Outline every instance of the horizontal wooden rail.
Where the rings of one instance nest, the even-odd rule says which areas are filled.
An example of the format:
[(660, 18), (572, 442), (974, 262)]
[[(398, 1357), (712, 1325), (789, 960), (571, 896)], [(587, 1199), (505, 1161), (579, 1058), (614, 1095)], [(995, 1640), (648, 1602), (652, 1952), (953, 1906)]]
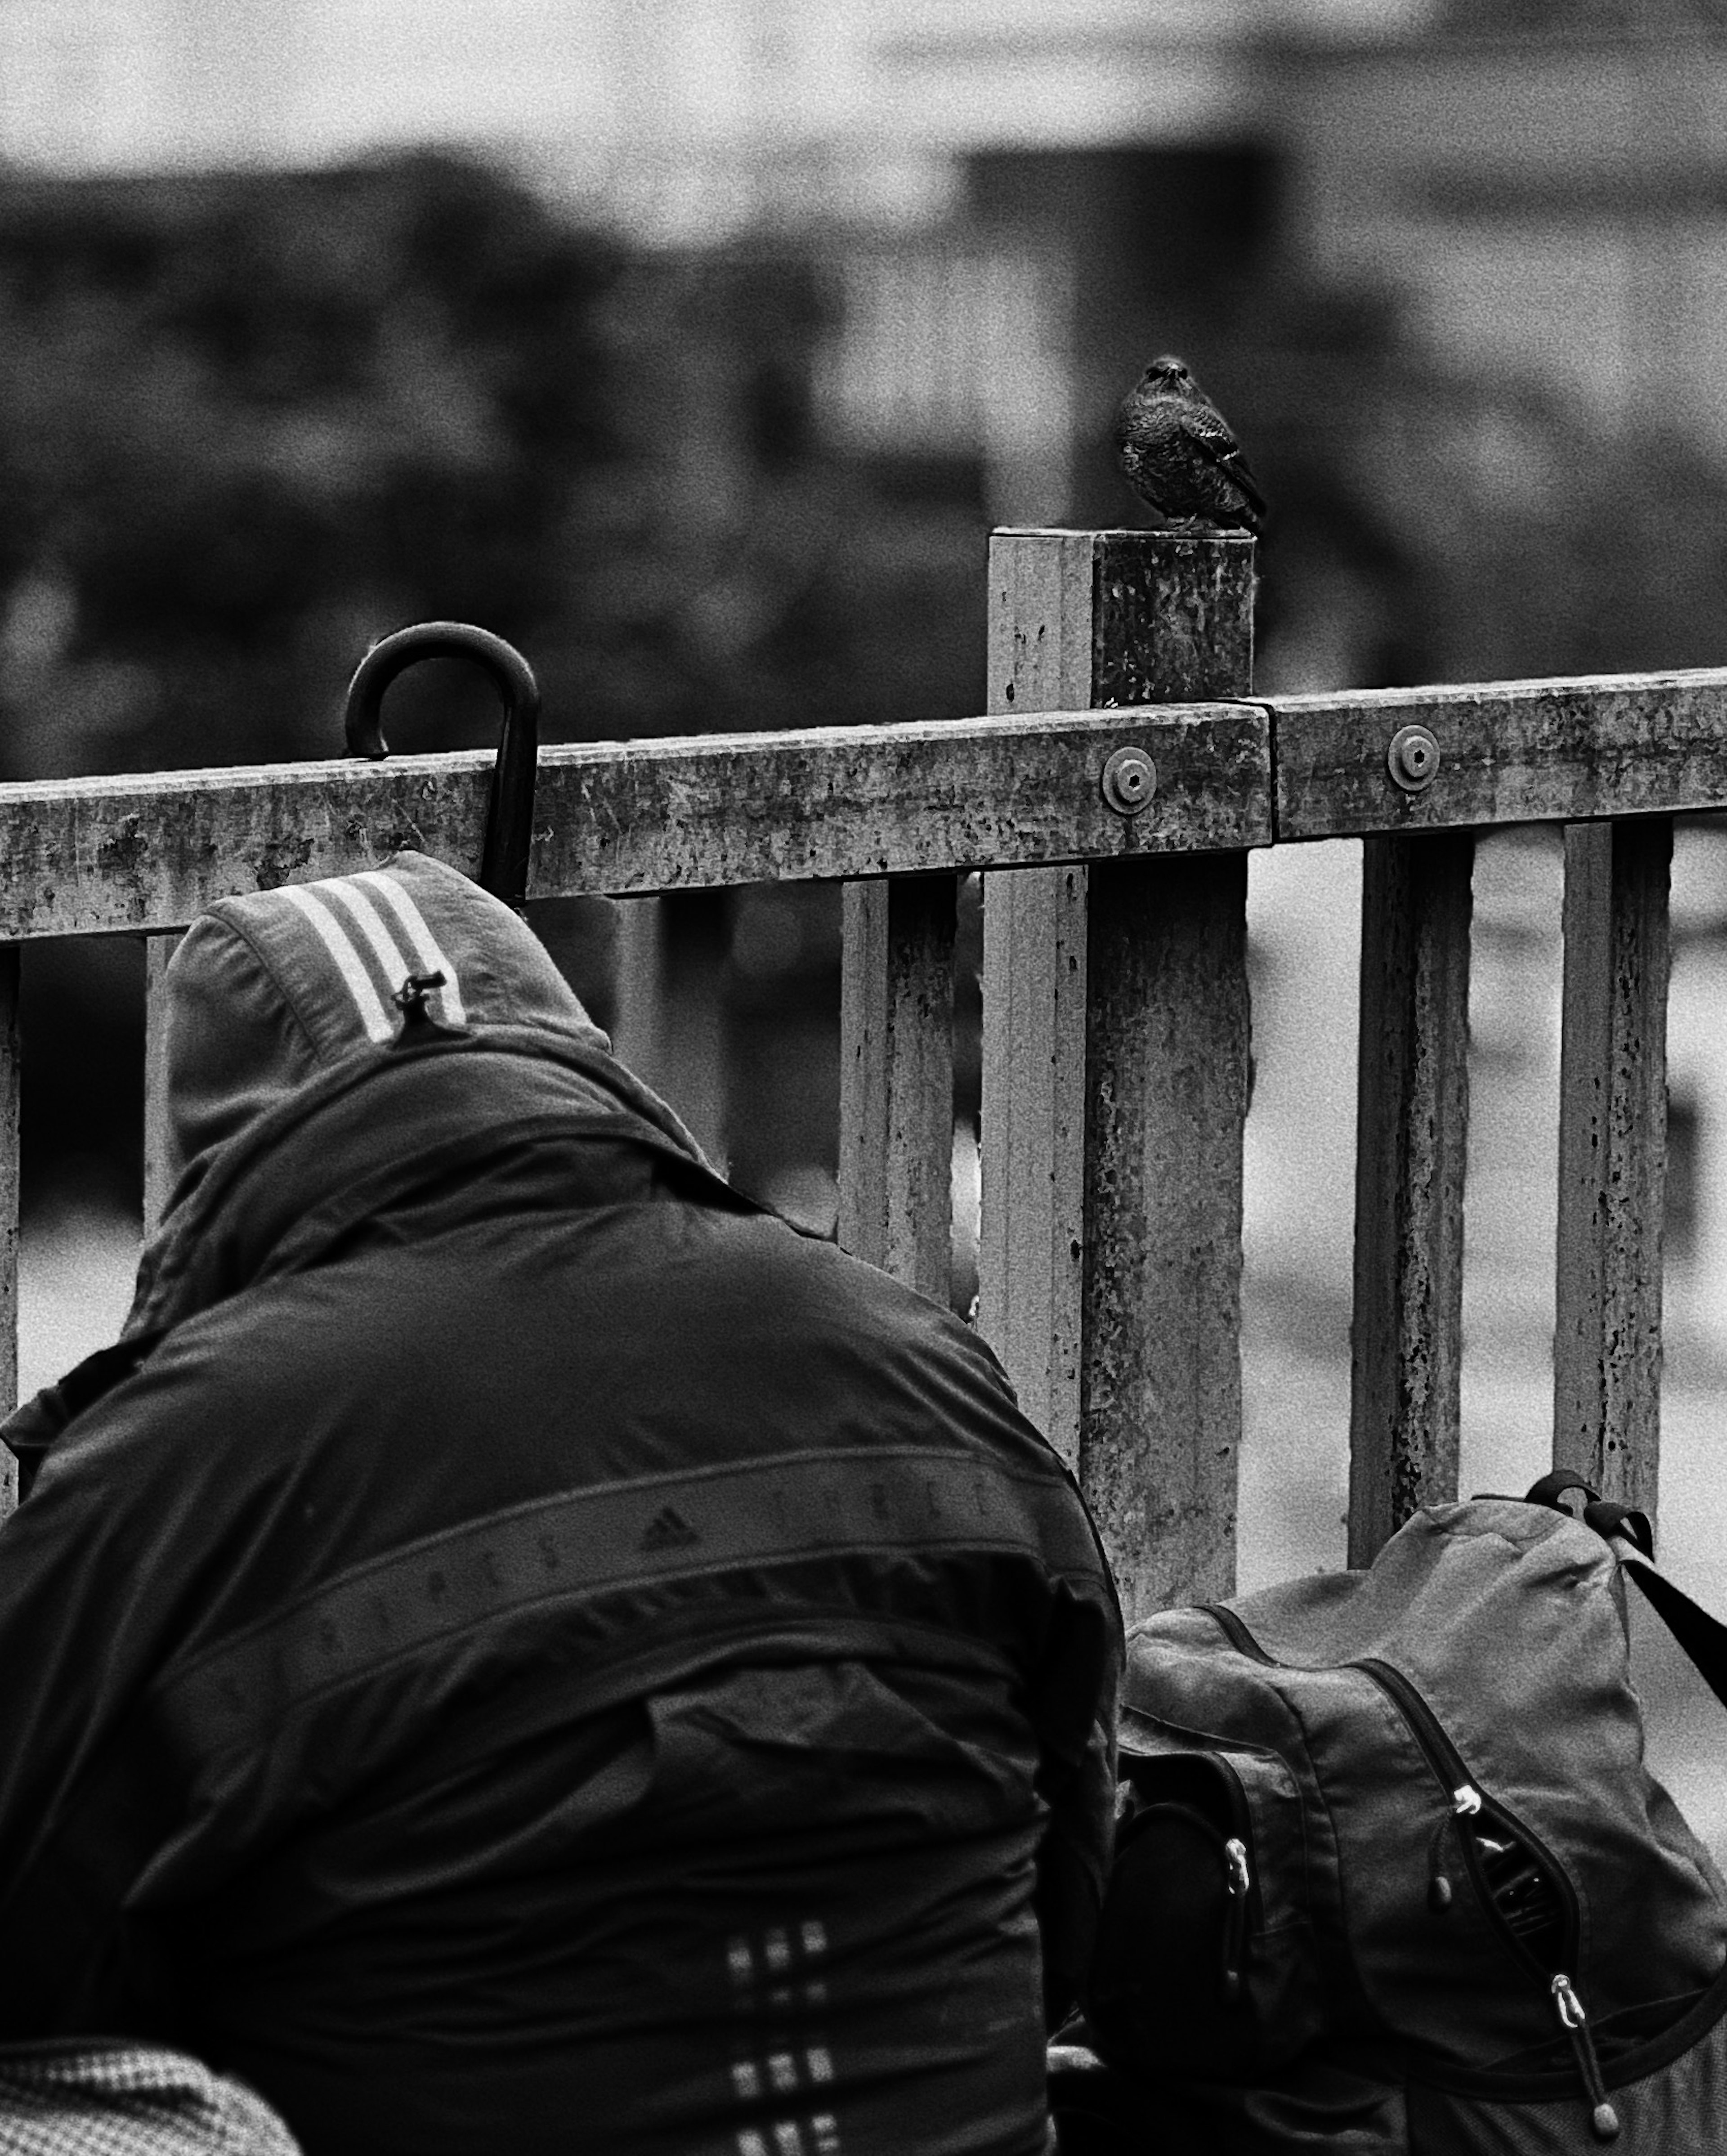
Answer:
[[(833, 879), (1261, 845), (1270, 840), (1268, 721), (1258, 706), (1220, 703), (643, 742), (550, 746), (541, 755), (529, 896), (635, 893), (793, 879)], [(0, 786), (0, 940), (179, 928), (218, 897), (355, 870), (402, 846), (416, 846), (471, 870), (479, 860), (489, 753), (465, 752)], [(1144, 807), (1125, 815), (1108, 806), (1100, 787), (1105, 761), (1121, 747), (1143, 747), (1156, 766), (1156, 791)]]
[[(555, 745), (543, 751), (530, 895), (628, 894), (788, 879), (810, 880), (1060, 864), (1146, 854), (1232, 850), (1281, 841), (1727, 808), (1727, 669), (1689, 672), (1034, 713), (932, 722), (635, 742)], [(404, 844), (468, 866), (478, 860), (489, 753), (475, 752), (0, 786), (0, 939), (179, 929), (216, 897), (360, 868)], [(1125, 816), (1106, 804), (1099, 782), (1109, 754), (1142, 746), (1156, 763), (1156, 788), (1145, 808)], [(1396, 784), (1386, 767), (1391, 741), (1406, 726), (1426, 726), (1439, 752), (1432, 782), (1417, 792)]]
[[(1727, 807), (1727, 669), (1659, 674), (1414, 688), (1270, 699), (1277, 783), (1273, 827), (1278, 840), (1598, 819)], [(1390, 778), (1386, 752), (1404, 726), (1427, 727), (1438, 748), (1438, 764), (1428, 785), (1407, 792)]]

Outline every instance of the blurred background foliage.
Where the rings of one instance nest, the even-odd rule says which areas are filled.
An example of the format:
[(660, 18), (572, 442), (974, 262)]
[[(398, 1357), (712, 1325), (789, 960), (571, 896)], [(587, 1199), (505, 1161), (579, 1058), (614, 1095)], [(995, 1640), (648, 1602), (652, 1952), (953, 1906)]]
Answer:
[(593, 307), (616, 270), (604, 253), (480, 171), (445, 159), (417, 158), (365, 169), (293, 176), (13, 184), (0, 202), (0, 468), (10, 501), (6, 741), (10, 774), (234, 762), (328, 752), (331, 697), (373, 628), (409, 613), (476, 613), (523, 635), (555, 604), (556, 549), (573, 472), (600, 454), (602, 426)]
[[(812, 408), (817, 369), (838, 303), (819, 241), (759, 241), (699, 253), (630, 251), (566, 223), (537, 195), (478, 162), (428, 152), (313, 172), (0, 183), (0, 773), (11, 778), (331, 754), (342, 684), (370, 639), (413, 618), (474, 618), (530, 649), (543, 677), (553, 739), (960, 714), (980, 706), (985, 475), (975, 458), (858, 454), (826, 437)], [(1261, 680), (1270, 687), (1704, 664), (1727, 653), (1727, 478), (1692, 432), (1655, 421), (1611, 430), (1551, 389), (1445, 367), (1403, 331), (1394, 298), (1294, 279), (1244, 214), (1210, 254), (1224, 275), (1119, 278), (1097, 325), (1068, 515), (1090, 524), (1140, 516), (1107, 463), (1109, 406), (1151, 340), (1188, 352), (1238, 426), (1275, 506), (1263, 567)], [(421, 747), (486, 737), (485, 697), (454, 668), (404, 684), (394, 731)]]
[[(809, 362), (823, 318), (816, 264), (756, 253), (628, 261), (617, 245), (566, 225), (532, 192), (474, 161), (429, 153), (310, 173), (0, 183), (0, 479), (11, 511), (0, 541), (6, 777), (256, 761), (332, 753), (341, 685), (370, 639), (411, 619), (477, 619), (533, 650), (555, 738), (858, 718), (910, 696), (928, 708), (961, 708), (976, 672), (951, 616), (974, 612), (975, 518), (892, 499), (820, 452), (809, 427)], [(486, 726), (483, 702), (454, 668), (402, 690), (402, 737), (433, 747)]]

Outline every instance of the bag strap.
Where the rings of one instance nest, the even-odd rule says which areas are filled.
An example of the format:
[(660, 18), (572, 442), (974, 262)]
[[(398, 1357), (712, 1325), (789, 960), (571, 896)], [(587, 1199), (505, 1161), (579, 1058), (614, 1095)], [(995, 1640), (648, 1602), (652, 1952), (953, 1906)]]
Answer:
[(1603, 1537), (1619, 1558), (1622, 1571), (1629, 1574), (1719, 1700), (1727, 1706), (1727, 1628), (1660, 1573), (1653, 1563), (1653, 1528), (1646, 1513), (1603, 1498), (1576, 1472), (1561, 1468), (1541, 1477), (1529, 1491), (1526, 1500), (1564, 1511), (1560, 1498), (1574, 1490), (1585, 1495), (1582, 1522)]

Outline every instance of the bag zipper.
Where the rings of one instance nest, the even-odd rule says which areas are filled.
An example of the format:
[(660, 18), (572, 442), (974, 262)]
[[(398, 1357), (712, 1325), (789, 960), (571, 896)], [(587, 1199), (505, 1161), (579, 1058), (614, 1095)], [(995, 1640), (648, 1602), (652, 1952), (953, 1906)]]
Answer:
[[(1505, 1809), (1481, 1792), (1438, 1720), (1414, 1685), (1391, 1665), (1366, 1657), (1345, 1666), (1358, 1668), (1391, 1698), (1445, 1790), (1450, 1802), (1450, 1815), (1438, 1832), (1468, 1817), (1502, 1824), (1507, 1832), (1526, 1846), (1550, 1875), (1562, 1907), (1566, 1960), (1573, 1960), (1581, 1933), (1581, 1912), (1569, 1879), (1540, 1838)], [(1458, 1833), (1463, 1856), (1488, 1906), (1494, 1906), (1470, 1835)], [(1542, 1966), (1509, 1926), (1504, 1927), (1508, 1939), (1527, 1967), (1546, 1979), (1555, 1973)]]
[[(1581, 1912), (1570, 1879), (1538, 1835), (1479, 1789), (1442, 1725), (1417, 1688), (1395, 1666), (1370, 1657), (1350, 1663), (1380, 1686), (1398, 1710), (1450, 1798), (1451, 1816), (1437, 1831), (1456, 1824), (1460, 1846), (1481, 1901), (1524, 1965), (1546, 1981), (1550, 1998), (1572, 2051), (1591, 2107), (1591, 2125), (1597, 2139), (1612, 2140), (1620, 2132), (1620, 2121), (1606, 2093), (1588, 2018), (1569, 1973), (1546, 1970), (1499, 1912), (1485, 1878), (1473, 1833), (1460, 1823), (1471, 1817), (1500, 1825), (1530, 1852), (1551, 1881), (1561, 1907), (1565, 1962), (1574, 1965), (1581, 1933)], [(1430, 1906), (1448, 1907), (1449, 1893), (1442, 1901), (1430, 1893)]]
[(1592, 2106), (1591, 2124), (1597, 2138), (1610, 2141), (1620, 2133), (1620, 2120), (1607, 2094), (1596, 2050), (1589, 2031), (1586, 2014), (1567, 1976), (1555, 1974), (1550, 1981), (1550, 1994), (1572, 2048)]
[[(1542, 1864), (1560, 1902), (1566, 1961), (1574, 1964), (1581, 1934), (1581, 1912), (1569, 1877), (1539, 1837), (1480, 1790), (1442, 1725), (1415, 1686), (1394, 1666), (1375, 1658), (1362, 1658), (1342, 1666), (1357, 1668), (1386, 1694), (1402, 1717), (1449, 1799), (1451, 1811), (1436, 1830), (1432, 1846), (1429, 1906), (1437, 1912), (1451, 1905), (1450, 1883), (1439, 1867), (1437, 1853), (1447, 1827), (1454, 1826), (1479, 1898), (1525, 1968), (1545, 1980), (1560, 2025), (1569, 2041), (1591, 2107), (1591, 2126), (1597, 2139), (1612, 2140), (1620, 2133), (1620, 2120), (1606, 2092), (1586, 2011), (1568, 1973), (1546, 1970), (1503, 1917), (1488, 1886), (1473, 1834), (1460, 1822), (1476, 1816), (1500, 1824)], [(1203, 1604), (1235, 1649), (1263, 1666), (1279, 1666), (1234, 1612), (1220, 1604)]]
[(1220, 1995), (1224, 2004), (1235, 2005), (1243, 1994), (1249, 1932), (1253, 1917), (1260, 1902), (1258, 1881), (1250, 1859), (1251, 1815), (1240, 1777), (1224, 1753), (1201, 1754), (1217, 1771), (1232, 1831), (1220, 1837), (1219, 1846), (1225, 1874), (1227, 1907), (1219, 1982)]

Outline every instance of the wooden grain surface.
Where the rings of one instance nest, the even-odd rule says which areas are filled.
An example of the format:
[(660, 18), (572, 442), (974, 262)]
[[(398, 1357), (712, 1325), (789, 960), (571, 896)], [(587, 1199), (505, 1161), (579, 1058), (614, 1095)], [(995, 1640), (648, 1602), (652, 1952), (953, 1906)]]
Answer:
[(1655, 1514), (1658, 1476), (1663, 1220), (1666, 1147), (1666, 1012), (1669, 968), (1668, 908), (1672, 824), (1659, 817), (1566, 829), (1555, 1345), (1554, 1464), (1581, 1470), (1602, 1494)]
[(1466, 834), (1369, 837), (1363, 847), (1348, 1563), (1366, 1567), (1390, 1535), (1422, 1505), (1456, 1496), (1458, 1466), (1473, 839)]
[[(1268, 721), (1256, 707), (1053, 712), (1002, 721), (972, 720), (682, 741), (550, 747), (541, 758), (530, 896), (641, 892), (780, 880), (852, 877), (1263, 843), (1269, 838)], [(0, 938), (180, 928), (217, 896), (357, 870), (407, 844), (471, 870), (477, 866), (489, 757), (466, 753), (0, 787)], [(1103, 763), (1115, 747), (1145, 745), (1161, 774), (1156, 803), (1130, 824), (1108, 809), (1099, 789)]]
[[(1727, 805), (1727, 669), (1663, 674), (1394, 690), (1267, 699), (1277, 735), (1275, 827), (1279, 839), (1605, 817)], [(1410, 723), (1427, 726), (1440, 747), (1438, 773), (1426, 790), (1407, 794), (1391, 781), (1386, 755), (1396, 731)]]
[[(1169, 613), (1161, 656), (1123, 660), (1138, 631), (1131, 585), (1067, 569), (1068, 582), (1098, 601), (1096, 620), (1049, 610), (1018, 649), (992, 649), (990, 702), (999, 716), (949, 721), (641, 742), (555, 745), (543, 751), (530, 891), (542, 897), (590, 891), (622, 895), (743, 882), (1025, 865), (1339, 836), (1727, 807), (1727, 670), (1427, 688), (1112, 711), (1080, 703), (1065, 680), (1120, 706), (1167, 694), (1198, 634), (1199, 598)], [(215, 896), (353, 870), (409, 844), (471, 869), (478, 860), (489, 755), (465, 753), (0, 785), (0, 938), (180, 928)], [(1155, 755), (1160, 778), (1153, 808), (1125, 823), (1102, 803), (1097, 780), (1110, 748), (1137, 740)], [(1391, 737), (1406, 723), (1428, 725), (1441, 747), (1436, 782), (1419, 794), (1398, 789), (1385, 768)], [(1056, 542), (1087, 562), (1110, 534), (1002, 535)]]
[(1249, 1034), (1246, 956), (1246, 857), (1239, 854), (1205, 857), (1162, 874), (1163, 864), (1105, 865), (1092, 870), (1089, 906), (1080, 1481), (1109, 1552), (1128, 1621), (1174, 1604), (1227, 1595), (1235, 1588), (1237, 1493), (1242, 1417), (1240, 1344), (1243, 1129)]
[(838, 1239), (842, 1246), (944, 1305), (951, 1300), (953, 1124), (953, 973), (957, 887), (952, 875), (855, 880), (843, 892)]
[[(1113, 1564), (1129, 1620), (1170, 1604), (1229, 1594), (1235, 1584), (1237, 1491), (1242, 1421), (1240, 1342), (1243, 1132), (1250, 1037), (1246, 951), (1246, 853), (1237, 850), (1174, 861), (1146, 857), (1092, 864), (1088, 901), (1079, 1476)], [(1093, 574), (1094, 693), (1104, 697), (1245, 696), (1251, 690), (1254, 549), (1248, 539), (1135, 532), (1098, 535)]]
[(1079, 1366), (1082, 1245), (1086, 908), (1089, 873), (1083, 865), (1058, 869), (1004, 871), (984, 877), (978, 1324), (1007, 1368), (1025, 1412), (1075, 1469), (1079, 1447)]
[[(1025, 1412), (1073, 1469), (1079, 1466), (1080, 1291), (1082, 1259), (1086, 867), (986, 873), (984, 876), (978, 1327), (1002, 1361)], [(1005, 728), (1017, 715), (1090, 702), (1094, 681), (1093, 536), (1089, 532), (1006, 533), (992, 536), (986, 697)]]

